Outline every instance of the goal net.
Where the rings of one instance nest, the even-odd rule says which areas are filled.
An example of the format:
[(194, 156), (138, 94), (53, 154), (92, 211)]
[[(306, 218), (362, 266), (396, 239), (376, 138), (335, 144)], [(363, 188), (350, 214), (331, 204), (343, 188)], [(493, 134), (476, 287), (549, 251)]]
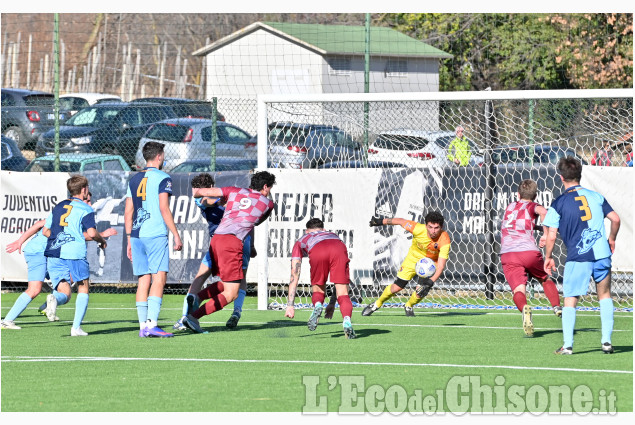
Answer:
[[(633, 279), (632, 190), (620, 190), (624, 181), (633, 182), (633, 169), (625, 165), (632, 156), (633, 107), (632, 90), (586, 90), (582, 91), (530, 91), (516, 92), (361, 94), (269, 96), (259, 98), (258, 125), (258, 168), (273, 170), (278, 179), (273, 191), (276, 210), (257, 238), (260, 248), (258, 276), (259, 308), (281, 309), (286, 307), (291, 251), (310, 217), (322, 218), (327, 229), (338, 232), (349, 248), (352, 297), (355, 306), (373, 302), (394, 279), (412, 242), (412, 235), (399, 226), (368, 227), (371, 216), (398, 217), (422, 222), (426, 212), (440, 210), (452, 243), (446, 269), (429, 294), (415, 307), (466, 308), (515, 308), (499, 262), (501, 218), (507, 205), (517, 198), (518, 183), (529, 177), (538, 183), (537, 202), (546, 207), (563, 191), (555, 166), (561, 156), (573, 155), (584, 163), (582, 185), (603, 194), (623, 219), (613, 263), (612, 294), (618, 308), (632, 309)], [(297, 308), (311, 307), (309, 264), (305, 259), (295, 302)], [(538, 309), (550, 307), (539, 282), (528, 279), (529, 302)], [(554, 251), (557, 268), (553, 278), (561, 294), (566, 250), (559, 237)], [(450, 147), (459, 126), (468, 140), (470, 154), (461, 154)], [(415, 288), (415, 280), (383, 306), (402, 307)], [(589, 294), (580, 301), (583, 308), (597, 308), (594, 283), (589, 281)], [(536, 242), (542, 233), (535, 231)]]

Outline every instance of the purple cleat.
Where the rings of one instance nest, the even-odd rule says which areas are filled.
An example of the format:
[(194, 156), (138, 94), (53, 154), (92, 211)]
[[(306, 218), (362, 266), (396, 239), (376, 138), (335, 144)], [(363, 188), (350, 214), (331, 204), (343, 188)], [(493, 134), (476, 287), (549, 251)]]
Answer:
[(164, 331), (157, 326), (156, 326), (152, 328), (145, 328), (144, 331), (144, 336), (147, 337), (171, 337), (175, 336), (171, 333)]
[(143, 337), (142, 338), (146, 337), (145, 330), (146, 332), (146, 328), (142, 328), (144, 329), (140, 329), (139, 333), (139, 337)]

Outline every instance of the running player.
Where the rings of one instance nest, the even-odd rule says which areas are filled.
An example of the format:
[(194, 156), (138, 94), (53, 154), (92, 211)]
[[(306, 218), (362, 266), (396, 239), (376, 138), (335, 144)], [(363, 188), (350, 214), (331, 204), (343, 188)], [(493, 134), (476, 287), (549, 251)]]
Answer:
[(203, 302), (206, 296), (211, 296), (210, 300), (192, 313), (187, 315), (183, 322), (190, 330), (198, 333), (203, 332), (199, 324), (200, 318), (220, 310), (237, 298), (240, 284), (244, 277), (243, 268), (243, 241), (253, 228), (268, 218), (274, 205), (268, 197), (272, 187), (275, 183), (275, 176), (269, 172), (264, 171), (253, 174), (249, 189), (233, 187), (192, 188), (193, 198), (210, 197), (222, 197), (226, 203), (224, 215), (210, 242), (210, 253), (212, 261), (212, 274), (220, 276), (220, 281), (216, 283), (216, 291), (202, 291), (199, 296)]
[(337, 234), (325, 230), (323, 221), (317, 218), (312, 218), (307, 222), (305, 233), (295, 244), (292, 251), (291, 270), (288, 299), (285, 317), (294, 318), (294, 300), (301, 270), (302, 257), (309, 257), (310, 271), (312, 290), (312, 300), (314, 308), (308, 322), (309, 330), (314, 331), (317, 327), (318, 322), (324, 308), (325, 291), (327, 278), (334, 284), (343, 320), (343, 327), (347, 339), (352, 339), (356, 336), (351, 323), (351, 317), (353, 309), (348, 292), (348, 286), (350, 282), (349, 267), (349, 258), (346, 246)]
[(128, 184), (125, 212), (125, 227), (128, 240), (127, 252), (128, 258), (132, 261), (133, 273), (138, 276), (138, 286), (136, 296), (136, 304), (140, 330), (139, 337), (171, 337), (174, 336), (158, 327), (158, 322), (169, 265), (168, 230), (173, 234), (174, 251), (180, 251), (182, 247), (181, 239), (177, 231), (169, 205), (169, 197), (172, 193), (172, 181), (169, 175), (160, 170), (164, 161), (164, 145), (156, 142), (149, 142), (144, 145), (142, 152), (147, 165), (145, 169), (132, 177)]
[[(614, 308), (610, 292), (611, 276), (611, 256), (615, 249), (615, 240), (620, 227), (620, 218), (603, 196), (596, 192), (581, 187), (580, 182), (582, 171), (581, 161), (569, 156), (560, 159), (557, 166), (565, 191), (552, 204), (548, 210), (543, 225), (546, 229), (546, 247), (544, 267), (549, 276), (556, 267), (552, 255), (558, 231), (567, 247), (567, 255), (564, 269), (563, 284), (564, 307), (562, 313), (562, 322), (564, 345), (554, 353), (562, 355), (573, 355), (573, 344), (576, 315), (576, 307), (579, 297), (587, 294), (590, 278), (594, 280), (600, 307), (601, 327), (601, 348), (604, 353), (610, 354), (614, 352), (611, 340), (614, 320)], [(604, 222), (605, 216), (610, 222), (610, 232), (607, 240)]]
[(443, 230), (444, 218), (440, 212), (432, 211), (425, 216), (425, 225), (412, 221), (399, 218), (383, 218), (372, 217), (369, 223), (371, 227), (385, 225), (399, 225), (409, 232), (413, 234), (412, 244), (408, 253), (402, 263), (394, 283), (386, 286), (381, 296), (373, 303), (365, 307), (361, 316), (370, 316), (395, 294), (403, 289), (416, 274), (415, 265), (422, 257), (427, 257), (433, 260), (436, 266), (436, 272), (429, 278), (422, 278), (417, 275), (418, 283), (413, 294), (404, 306), (405, 316), (414, 317), (413, 307), (426, 296), (442, 273), (449, 257), (450, 247), (450, 236)]
[[(526, 288), (528, 274), (538, 280), (542, 285), (546, 296), (550, 302), (554, 312), (559, 318), (563, 313), (557, 288), (544, 270), (544, 260), (542, 254), (536, 245), (533, 234), (535, 220), (539, 216), (543, 221), (548, 210), (534, 201), (537, 195), (537, 183), (529, 178), (521, 182), (518, 187), (519, 201), (512, 202), (506, 208), (502, 222), (501, 235), (501, 261), (505, 277), (513, 292), (513, 300), (518, 309), (522, 314), (524, 331), (527, 336), (532, 337), (534, 332), (531, 306), (527, 305)], [(540, 246), (544, 246), (545, 241), (544, 236), (540, 241)]]
[[(89, 192), (89, 184), (86, 178), (76, 174), (67, 180), (67, 188), (71, 198), (57, 204), (46, 219), (42, 234), (48, 238), (44, 254), (47, 258), (47, 270), (52, 282), (53, 289), (65, 295), (67, 303), (71, 296), (71, 277), (76, 284), (78, 293), (76, 303), (74, 320), (71, 330), (71, 336), (84, 336), (89, 335), (81, 329), (81, 323), (86, 313), (89, 299), (89, 265), (86, 259), (86, 244), (83, 232), (85, 230), (92, 240), (97, 241), (102, 249), (106, 248), (107, 243), (96, 230), (94, 211), (85, 202)], [(47, 297), (47, 316), (51, 321), (51, 314), (54, 318), (57, 305), (57, 298), (52, 294)]]

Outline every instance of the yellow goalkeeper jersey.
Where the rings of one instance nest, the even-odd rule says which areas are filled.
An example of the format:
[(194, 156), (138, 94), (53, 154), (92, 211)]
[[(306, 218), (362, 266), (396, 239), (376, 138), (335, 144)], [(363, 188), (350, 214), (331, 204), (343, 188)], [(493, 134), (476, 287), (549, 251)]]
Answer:
[(431, 259), (436, 263), (439, 257), (447, 260), (449, 256), (451, 241), (447, 231), (442, 231), (437, 238), (433, 240), (429, 236), (425, 225), (414, 221), (408, 221), (402, 225), (405, 230), (413, 234), (413, 241), (406, 258), (411, 257), (412, 260), (417, 260), (425, 256)]

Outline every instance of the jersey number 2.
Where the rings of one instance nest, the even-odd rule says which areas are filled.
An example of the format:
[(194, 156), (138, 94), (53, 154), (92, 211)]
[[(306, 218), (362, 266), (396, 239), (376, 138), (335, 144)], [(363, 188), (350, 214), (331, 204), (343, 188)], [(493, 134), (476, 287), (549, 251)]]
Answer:
[(587, 200), (585, 196), (579, 196), (574, 198), (576, 201), (580, 201), (583, 205), (579, 207), (580, 210), (584, 212), (584, 214), (581, 218), (582, 221), (587, 221), (591, 219), (592, 218), (591, 211), (588, 204)]
[(60, 226), (68, 226), (68, 224), (66, 221), (66, 219), (70, 214), (72, 210), (73, 206), (69, 205), (66, 205), (62, 207), (67, 210), (67, 212), (60, 216)]
[(136, 192), (137, 197), (140, 197), (145, 202), (146, 198), (147, 177), (142, 179), (137, 189), (137, 194)]

